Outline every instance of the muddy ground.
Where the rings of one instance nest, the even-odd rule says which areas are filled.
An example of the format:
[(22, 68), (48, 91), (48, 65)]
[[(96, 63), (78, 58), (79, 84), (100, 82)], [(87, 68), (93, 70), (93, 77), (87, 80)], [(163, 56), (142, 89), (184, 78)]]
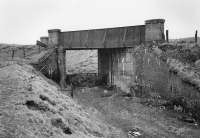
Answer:
[[(74, 98), (81, 104), (89, 108), (94, 108), (101, 112), (103, 116), (101, 118), (110, 124), (114, 126), (123, 130), (127, 134), (132, 132), (132, 136), (130, 133), (130, 137), (135, 135), (136, 137), (149, 138), (179, 138), (177, 137), (186, 138), (200, 138), (200, 128), (197, 124), (193, 123), (187, 123), (179, 119), (184, 115), (176, 111), (171, 110), (167, 110), (163, 108), (158, 107), (144, 104), (144, 99), (135, 97), (129, 97), (124, 95), (123, 92), (117, 92), (114, 90), (107, 90), (101, 87), (94, 87), (92, 88), (77, 88), (74, 92)], [(138, 131), (138, 136), (137, 134)]]

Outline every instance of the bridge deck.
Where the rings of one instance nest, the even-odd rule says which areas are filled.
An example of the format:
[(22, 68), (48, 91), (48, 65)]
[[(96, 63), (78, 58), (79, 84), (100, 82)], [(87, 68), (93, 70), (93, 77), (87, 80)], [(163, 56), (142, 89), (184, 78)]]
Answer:
[(64, 49), (92, 49), (111, 48), (117, 48), (128, 47), (132, 47), (136, 44), (139, 44), (145, 41), (145, 25), (142, 25), (138, 26), (121, 27), (115, 28), (100, 29), (88, 30), (79, 31), (61, 32), (60, 35), (60, 42), (64, 47)]

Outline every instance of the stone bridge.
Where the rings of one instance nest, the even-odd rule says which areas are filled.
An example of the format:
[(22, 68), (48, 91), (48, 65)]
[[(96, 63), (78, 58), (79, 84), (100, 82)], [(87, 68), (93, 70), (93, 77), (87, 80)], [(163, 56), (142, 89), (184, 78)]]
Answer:
[(59, 29), (48, 30), (48, 37), (41, 37), (37, 44), (43, 47), (45, 47), (49, 50), (51, 54), (41, 61), (41, 69), (43, 64), (48, 64), (51, 69), (47, 71), (55, 78), (58, 80), (62, 88), (66, 88), (65, 79), (66, 74), (65, 55), (65, 50), (81, 50), (94, 49), (98, 50), (98, 75), (106, 77), (108, 85), (116, 85), (120, 87), (126, 91), (133, 82), (140, 81), (142, 67), (140, 63), (141, 61), (142, 55), (135, 54), (135, 47), (139, 46), (144, 47), (145, 45), (154, 41), (161, 42), (165, 41), (164, 30), (164, 19), (154, 19), (145, 21), (145, 25), (132, 26), (124, 27), (113, 28), (99, 29), (87, 30), (75, 31), (63, 32)]

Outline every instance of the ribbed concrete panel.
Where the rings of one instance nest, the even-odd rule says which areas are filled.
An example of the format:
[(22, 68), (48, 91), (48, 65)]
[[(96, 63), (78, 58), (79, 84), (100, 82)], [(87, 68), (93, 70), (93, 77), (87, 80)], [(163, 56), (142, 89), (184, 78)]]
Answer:
[(141, 44), (139, 43), (145, 42), (145, 28), (144, 24), (139, 26), (122, 27), (114, 28), (101, 29), (87, 30), (80, 31), (62, 32), (60, 34), (60, 39), (61, 45), (63, 45), (65, 49), (91, 49), (110, 48), (117, 48), (128, 47), (132, 47), (136, 44)]

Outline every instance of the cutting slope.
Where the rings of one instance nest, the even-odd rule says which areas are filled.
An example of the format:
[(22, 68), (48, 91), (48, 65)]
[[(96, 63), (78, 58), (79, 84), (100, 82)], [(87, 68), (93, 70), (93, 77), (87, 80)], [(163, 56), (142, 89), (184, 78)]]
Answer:
[(43, 138), (48, 137), (56, 138), (63, 137), (77, 138), (104, 137), (114, 137), (114, 138), (118, 137), (122, 138), (123, 136), (120, 130), (106, 124), (95, 116), (100, 115), (95, 109), (89, 110), (84, 109), (69, 97), (63, 94), (59, 91), (59, 87), (51, 81), (42, 76), (37, 72), (31, 66), (24, 64), (25, 65), (14, 64), (1, 68), (0, 69), (0, 137), (7, 138), (19, 138), (39, 137)]

